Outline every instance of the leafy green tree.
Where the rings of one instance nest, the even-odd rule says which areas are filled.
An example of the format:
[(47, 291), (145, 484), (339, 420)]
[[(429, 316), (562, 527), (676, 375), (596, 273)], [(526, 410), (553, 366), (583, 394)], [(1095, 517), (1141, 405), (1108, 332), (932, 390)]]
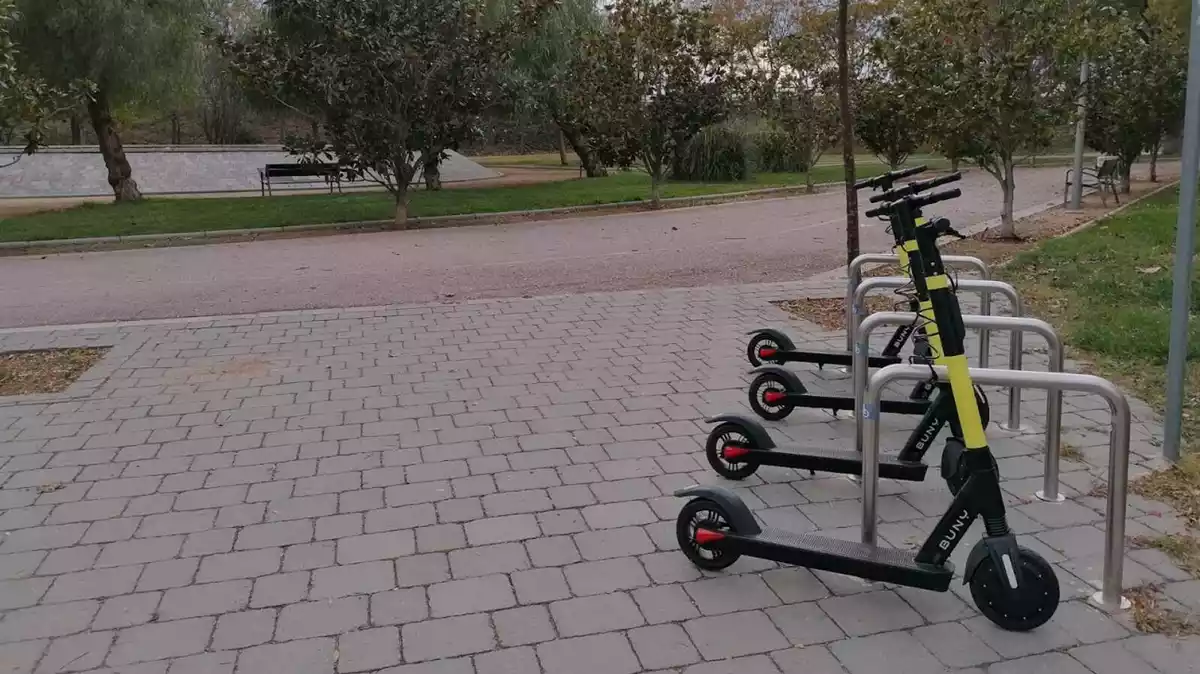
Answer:
[(837, 94), (837, 71), (828, 61), (823, 36), (805, 30), (770, 42), (767, 64), (765, 113), (769, 119), (785, 131), (797, 144), (796, 152), (803, 158), (807, 190), (813, 192), (812, 169), (824, 153), (836, 144), (840, 136), (840, 121)]
[(902, 96), (902, 88), (884, 79), (862, 81), (857, 88), (855, 126), (856, 134), (863, 144), (892, 169), (900, 167), (907, 159), (926, 140), (926, 126), (920, 113), (910, 101)]
[(603, 23), (594, 0), (564, 0), (551, 9), (537, 27), (516, 49), (511, 67), (506, 75), (507, 84), (523, 110), (548, 117), (560, 129), (561, 137), (576, 153), (587, 176), (594, 177), (604, 175), (605, 169), (599, 162), (593, 147), (594, 141), (586, 135), (587, 119), (599, 102), (590, 97), (591, 90), (580, 78), (586, 56), (585, 46), (587, 37), (602, 30)]
[(745, 80), (734, 66), (735, 47), (705, 9), (693, 9), (679, 0), (617, 0), (610, 8), (608, 31), (587, 39), (588, 56), (580, 72), (581, 81), (593, 88), (589, 98), (597, 102), (586, 126), (593, 137), (600, 140), (602, 157), (608, 164), (627, 166), (638, 160), (651, 178), (651, 203), (658, 207), (667, 168), (692, 137), (703, 128), (724, 121), (734, 109), (736, 94)]
[(62, 88), (50, 86), (45, 80), (21, 71), (18, 66), (19, 47), (12, 37), (11, 28), (17, 18), (15, 0), (0, 0), (0, 133), (6, 138), (12, 138), (19, 130), (23, 131), (24, 151), (8, 165), (14, 164), (22, 157), (36, 151), (42, 144), (44, 137), (44, 123), (71, 108), (91, 89), (90, 83), (81, 81), (73, 82)]
[(318, 112), (330, 144), (322, 150), (358, 176), (387, 188), (395, 200), (395, 225), (403, 228), (408, 218), (409, 188), (431, 147), (437, 155), (464, 139), (475, 119), (498, 97), (498, 74), (511, 56), (517, 37), (530, 28), (547, 3), (543, 0), (531, 0), (496, 18), (486, 2), (465, 0), (268, 0), (269, 25), (242, 40), (221, 39), (221, 45), (236, 71), (255, 89), (285, 105), (303, 112)]
[(203, 0), (17, 0), (18, 16), (12, 33), (23, 47), (18, 63), (22, 69), (45, 79), (51, 86), (65, 88), (82, 79), (94, 83), (94, 89), (86, 99), (87, 111), (108, 171), (108, 181), (118, 201), (138, 200), (141, 195), (122, 145), (114, 112), (119, 107), (132, 107), (177, 99), (182, 91), (190, 90), (205, 8)]
[(929, 122), (933, 139), (967, 140), (965, 155), (999, 181), (1003, 196), (1002, 223), (997, 233), (1000, 238), (1014, 238), (1013, 202), (1016, 158), (1024, 148), (1046, 146), (1055, 130), (1070, 120), (1077, 84), (1078, 61), (1089, 34), (1079, 16), (1087, 8), (1075, 0), (909, 0), (893, 20), (884, 38), (877, 46), (892, 80), (921, 117)]

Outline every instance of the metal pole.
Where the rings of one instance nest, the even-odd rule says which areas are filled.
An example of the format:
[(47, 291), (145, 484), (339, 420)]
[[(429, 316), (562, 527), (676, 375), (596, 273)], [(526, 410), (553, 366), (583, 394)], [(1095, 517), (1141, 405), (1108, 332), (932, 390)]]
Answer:
[(1182, 167), (1175, 253), (1172, 309), (1164, 438), (1164, 457), (1173, 462), (1180, 458), (1182, 409), (1183, 405), (1190, 310), (1196, 216), (1197, 183), (1200, 178), (1200, 3), (1193, 1), (1192, 6), (1188, 70), (1182, 156)]
[[(1048, 368), (1050, 372), (1062, 372), (1064, 367), (1064, 352), (1061, 340), (1052, 326), (1046, 322), (1035, 318), (967, 315), (963, 317), (964, 327), (984, 331), (992, 329), (1037, 333), (1047, 343), (1049, 358)], [(910, 324), (916, 320), (917, 314), (910, 312), (878, 312), (869, 316), (858, 326), (852, 366), (855, 409), (862, 410), (868, 381), (867, 368), (870, 339), (875, 330), (885, 326)], [(1046, 414), (1043, 489), (1034, 495), (1043, 501), (1060, 502), (1065, 499), (1059, 492), (1059, 464), (1061, 452), (1061, 431), (1062, 397), (1060, 391), (1051, 391), (1047, 396)], [(865, 417), (861, 414), (856, 421), (855, 450), (863, 454), (866, 434)]]
[[(854, 346), (854, 337), (849, 327), (858, 321), (863, 308), (855, 303), (855, 292), (862, 281), (862, 270), (865, 264), (898, 262), (899, 255), (892, 253), (882, 254), (863, 254), (854, 259), (848, 267), (846, 301), (847, 329), (846, 351), (852, 353)], [(987, 263), (975, 256), (946, 255), (942, 259), (945, 265), (972, 267), (978, 272), (982, 280), (991, 280), (991, 271)], [(981, 312), (984, 316), (990, 314), (990, 297), (984, 294)]]
[[(1125, 514), (1127, 503), (1129, 449), (1131, 415), (1128, 400), (1116, 385), (1109, 381), (1095, 376), (1071, 373), (1028, 372), (971, 368), (970, 374), (974, 383), (985, 385), (1030, 387), (1052, 391), (1070, 390), (1100, 395), (1110, 403), (1112, 429), (1110, 435), (1109, 487), (1106, 508), (1105, 551), (1101, 591), (1092, 596), (1093, 601), (1110, 610), (1125, 608), (1129, 603), (1121, 596), (1124, 553)], [(878, 371), (870, 378), (861, 414), (867, 427), (867, 441), (863, 457), (863, 500), (862, 541), (873, 543), (876, 539), (877, 484), (879, 439), (878, 408), (883, 390), (893, 381), (925, 379), (931, 373), (928, 365), (892, 365)], [(940, 377), (946, 377), (945, 366), (934, 366), (934, 372)]]
[[(903, 287), (909, 284), (909, 280), (902, 277), (875, 277), (863, 281), (856, 290), (850, 304), (857, 308), (852, 312), (849, 327), (851, 341), (865, 313), (864, 305), (866, 297), (872, 290)], [(1003, 294), (1009, 300), (1013, 316), (1020, 317), (1023, 313), (1023, 305), (1017, 292), (1011, 284), (998, 281), (969, 279), (959, 281), (956, 285), (957, 291)], [(989, 363), (990, 342), (982, 339), (979, 354), (979, 366), (986, 367)], [(988, 351), (982, 347), (988, 346)], [(990, 302), (987, 307), (990, 311)]]
[[(1014, 432), (1019, 432), (1026, 429), (1021, 424), (1021, 389), (1014, 387), (1009, 390), (1009, 404), (1007, 426), (1003, 422), (997, 425), (1002, 429)], [(1019, 331), (1013, 331), (1010, 336), (1009, 357), (1009, 370), (1021, 370), (1023, 366), (1023, 333)], [(1014, 316), (1023, 316), (1023, 305), (1019, 296), (1009, 300), (1013, 302), (1012, 311)]]
[(1081, 207), (1083, 188), (1082, 172), (1084, 160), (1087, 105), (1086, 85), (1089, 75), (1089, 63), (1086, 53), (1080, 67), (1080, 85), (1081, 89), (1077, 101), (1077, 116), (1074, 152), (1074, 160), (1070, 198), (1070, 208), (1078, 211)]

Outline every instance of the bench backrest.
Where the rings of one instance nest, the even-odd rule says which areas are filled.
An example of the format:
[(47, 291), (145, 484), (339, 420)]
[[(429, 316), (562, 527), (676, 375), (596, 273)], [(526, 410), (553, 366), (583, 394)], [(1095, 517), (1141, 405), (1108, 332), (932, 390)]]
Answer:
[(307, 176), (324, 176), (337, 174), (340, 170), (340, 165), (331, 163), (310, 163), (306, 164), (267, 164), (264, 168), (264, 173), (269, 176), (276, 177)]
[(1121, 160), (1116, 157), (1106, 157), (1100, 164), (1097, 169), (1097, 176), (1100, 178), (1105, 178), (1112, 177), (1116, 175), (1121, 164)]

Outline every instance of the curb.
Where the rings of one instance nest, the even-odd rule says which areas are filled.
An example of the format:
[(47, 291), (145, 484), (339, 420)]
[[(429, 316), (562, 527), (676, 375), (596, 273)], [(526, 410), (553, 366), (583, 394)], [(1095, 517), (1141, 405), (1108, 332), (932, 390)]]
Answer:
[[(648, 200), (620, 202), (542, 209), (410, 218), (405, 229), (394, 229), (392, 220), (359, 221), (175, 233), (96, 237), (34, 241), (0, 242), (0, 257), (47, 253), (77, 252), (207, 244), (353, 232), (399, 231), (477, 225), (494, 225), (555, 219), (570, 216), (590, 216), (678, 209), (807, 194), (807, 186), (801, 185), (663, 199), (659, 209), (652, 209)], [(814, 183), (814, 194), (843, 183)]]

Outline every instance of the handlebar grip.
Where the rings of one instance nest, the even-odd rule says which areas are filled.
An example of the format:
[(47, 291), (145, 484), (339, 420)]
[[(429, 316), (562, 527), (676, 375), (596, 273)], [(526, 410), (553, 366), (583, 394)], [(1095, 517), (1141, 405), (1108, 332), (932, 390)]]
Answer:
[(931, 189), (962, 180), (962, 172), (955, 172), (944, 176), (924, 181), (921, 191)]
[(886, 214), (889, 209), (889, 206), (883, 206), (872, 209), (865, 212), (865, 217), (871, 218)]
[(871, 178), (862, 180), (855, 183), (855, 189), (871, 188), (883, 185), (891, 186), (896, 181), (920, 173), (928, 169), (925, 165), (922, 165), (914, 167), (893, 171)]
[(921, 173), (927, 170), (927, 165), (920, 165), (918, 166), (907, 169), (898, 170), (888, 174), (893, 180), (897, 180)]
[(959, 181), (962, 177), (961, 171), (947, 175), (922, 181), (916, 181), (881, 194), (870, 196), (870, 203), (876, 203), (882, 201), (894, 201), (909, 196), (914, 195), (939, 186)]
[(962, 195), (962, 191), (958, 188), (952, 189), (919, 197), (910, 197), (910, 204), (915, 208), (919, 208), (943, 201), (954, 199)]

